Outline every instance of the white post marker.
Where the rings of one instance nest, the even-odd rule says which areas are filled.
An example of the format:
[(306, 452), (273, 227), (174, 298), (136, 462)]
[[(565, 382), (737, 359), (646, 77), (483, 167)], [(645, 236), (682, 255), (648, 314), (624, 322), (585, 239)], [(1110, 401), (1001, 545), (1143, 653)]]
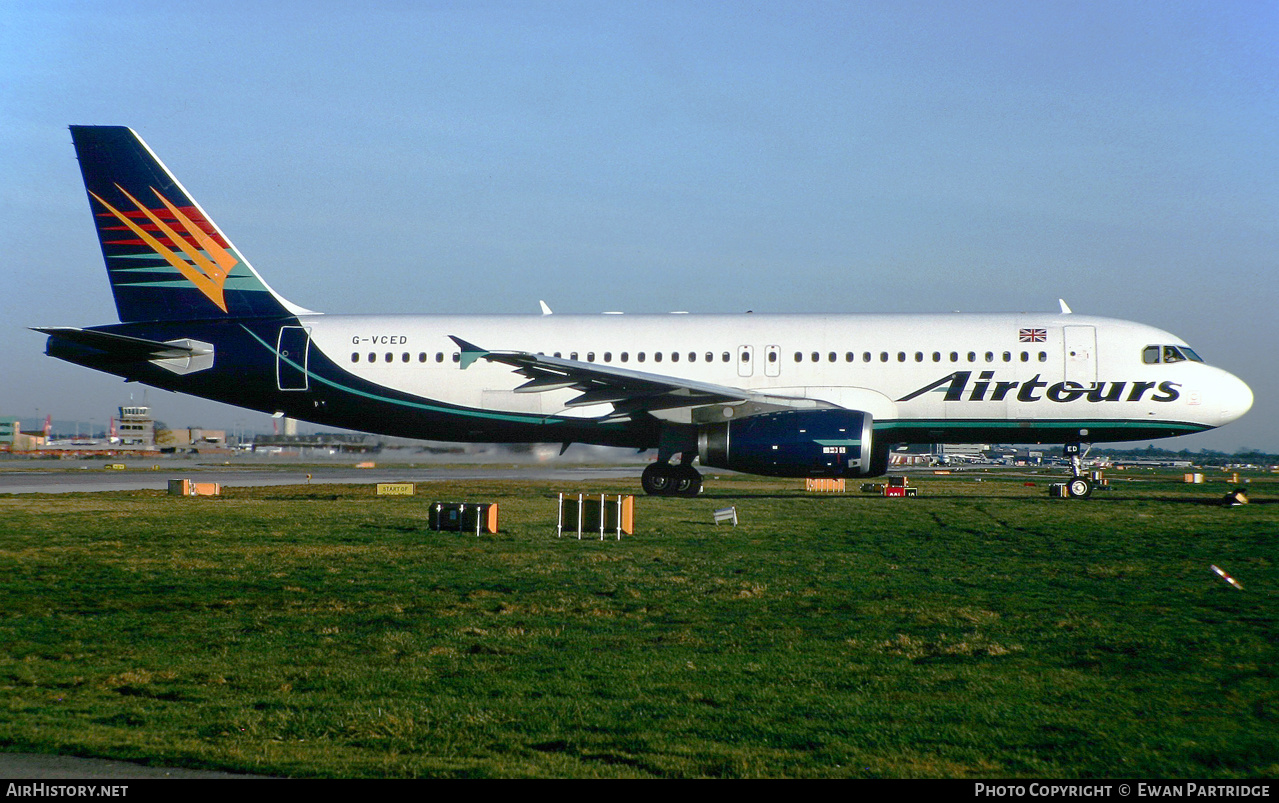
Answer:
[(1243, 590), (1243, 586), (1231, 576), (1215, 565), (1210, 565), (1211, 569), (1218, 575), (1235, 588), (1239, 590)]
[(714, 521), (716, 526), (722, 522), (729, 522), (736, 526), (738, 525), (737, 512), (735, 506), (731, 507), (718, 509), (713, 512)]

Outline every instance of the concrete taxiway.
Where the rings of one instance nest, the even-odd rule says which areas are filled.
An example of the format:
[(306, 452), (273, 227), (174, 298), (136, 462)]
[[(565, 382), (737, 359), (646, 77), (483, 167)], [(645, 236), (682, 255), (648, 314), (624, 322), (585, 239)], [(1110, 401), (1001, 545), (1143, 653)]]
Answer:
[(151, 490), (166, 490), (169, 479), (182, 479), (218, 483), (225, 487), (394, 482), (422, 483), (467, 480), (516, 480), (578, 482), (583, 480), (639, 478), (643, 465), (609, 466), (551, 466), (540, 464), (501, 466), (480, 466), (453, 464), (430, 467), (391, 466), (361, 469), (350, 466), (312, 466), (260, 468), (255, 466), (218, 466), (196, 465), (175, 461), (166, 463), (129, 466), (124, 470), (105, 469), (100, 462), (78, 468), (0, 470), (0, 494), (58, 493)]

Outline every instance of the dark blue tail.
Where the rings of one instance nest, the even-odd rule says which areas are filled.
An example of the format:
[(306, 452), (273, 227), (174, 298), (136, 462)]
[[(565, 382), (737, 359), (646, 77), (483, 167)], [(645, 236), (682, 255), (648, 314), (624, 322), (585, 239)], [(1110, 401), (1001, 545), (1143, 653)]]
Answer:
[(272, 291), (143, 141), (130, 128), (114, 126), (71, 126), (71, 131), (121, 322), (159, 321), (286, 316), (305, 312)]

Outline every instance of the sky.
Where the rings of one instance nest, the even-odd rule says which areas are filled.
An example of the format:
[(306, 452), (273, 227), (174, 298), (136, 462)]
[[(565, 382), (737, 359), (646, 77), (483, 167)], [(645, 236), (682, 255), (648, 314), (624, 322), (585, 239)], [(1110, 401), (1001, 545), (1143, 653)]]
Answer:
[(1055, 310), (1063, 297), (1074, 311), (1138, 321), (1169, 330), (1252, 386), (1257, 400), (1248, 416), (1217, 431), (1157, 442), (1164, 449), (1279, 450), (1279, 273), (1279, 4), (1272, 2), (683, 2), (136, 2), (0, 0), (0, 230), (5, 280), (0, 293), (0, 415), (104, 422), (121, 403), (146, 402), (169, 425), (270, 431), (268, 416), (135, 385), (43, 356), (44, 337), (26, 326), (113, 324), (115, 313), (67, 128), (71, 124), (124, 124), (137, 130), (272, 286), (297, 304), (329, 313), (536, 312), (542, 298), (557, 312), (899, 312)]

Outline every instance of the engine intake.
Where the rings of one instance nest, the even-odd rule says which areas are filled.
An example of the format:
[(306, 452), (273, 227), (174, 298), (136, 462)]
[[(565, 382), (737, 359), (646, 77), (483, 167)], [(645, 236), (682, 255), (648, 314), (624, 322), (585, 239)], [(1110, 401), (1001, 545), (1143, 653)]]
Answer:
[(883, 474), (887, 468), (887, 448), (875, 449), (872, 440), (873, 416), (868, 412), (840, 409), (774, 412), (702, 426), (697, 434), (701, 465), (767, 476), (788, 477), (856, 477)]

